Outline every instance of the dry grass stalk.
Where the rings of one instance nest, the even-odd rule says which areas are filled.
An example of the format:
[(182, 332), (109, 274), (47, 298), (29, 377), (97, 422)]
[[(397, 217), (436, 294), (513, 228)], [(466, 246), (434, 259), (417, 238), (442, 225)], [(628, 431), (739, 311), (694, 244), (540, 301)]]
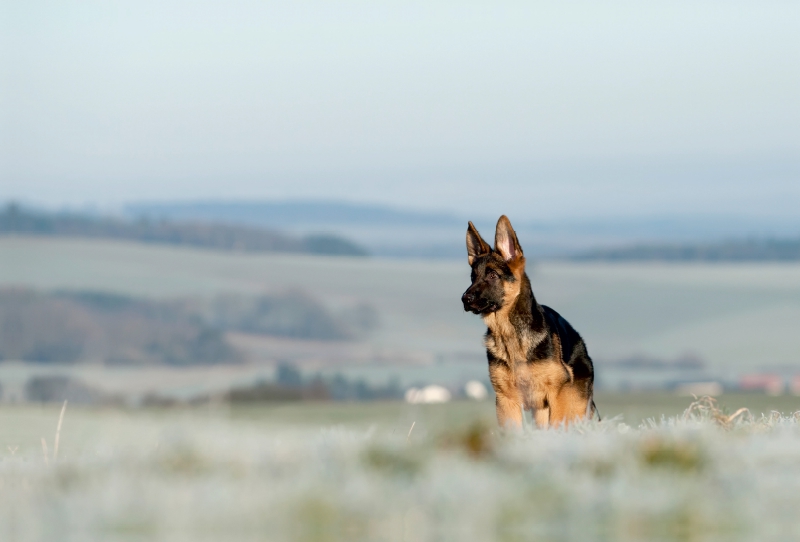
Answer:
[(407, 438), (407, 443), (410, 439), (410, 436), (412, 432), (416, 422), (414, 421), (411, 426), (408, 433)]
[(725, 414), (719, 407), (717, 401), (712, 397), (708, 396), (704, 396), (698, 399), (697, 396), (694, 396), (695, 401), (687, 408), (684, 414), (684, 420), (687, 420), (692, 414), (696, 413), (702, 416), (706, 416), (725, 429), (730, 429), (733, 425), (737, 418), (746, 413), (752, 418), (752, 415), (748, 409), (744, 407), (740, 408), (734, 413), (730, 415)]
[(54, 445), (53, 460), (56, 461), (58, 457), (60, 438), (60, 434), (63, 421), (67, 404), (67, 400), (65, 400), (62, 407), (59, 418), (55, 435)]

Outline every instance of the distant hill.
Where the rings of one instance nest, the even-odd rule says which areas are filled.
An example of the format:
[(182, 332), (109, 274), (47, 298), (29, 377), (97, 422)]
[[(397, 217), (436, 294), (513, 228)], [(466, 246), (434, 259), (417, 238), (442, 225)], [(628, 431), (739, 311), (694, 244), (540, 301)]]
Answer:
[[(672, 216), (572, 217), (561, 220), (541, 220), (537, 201), (531, 203), (529, 212), (509, 216), (529, 259), (556, 258), (600, 259), (728, 260), (753, 259), (783, 259), (787, 249), (782, 241), (764, 241), (717, 243), (719, 239), (732, 238), (775, 239), (790, 238), (800, 231), (800, 220), (707, 214)], [(341, 201), (299, 200), (203, 201), (141, 202), (128, 205), (124, 211), (132, 218), (146, 217), (150, 220), (205, 221), (250, 227), (260, 227), (303, 235), (313, 232), (325, 232), (350, 239), (379, 256), (464, 260), (464, 236), (468, 220), (472, 220), (488, 240), (492, 238), (497, 214), (476, 215), (426, 210), (405, 209), (382, 205)]]
[[(408, 210), (364, 204), (309, 200), (303, 201), (217, 201), (131, 204), (125, 210), (125, 218), (112, 218), (73, 213), (48, 213), (24, 208), (12, 203), (0, 210), (0, 234), (25, 234), (122, 239), (142, 242), (193, 246), (227, 251), (300, 253), (351, 256), (375, 255), (397, 257), (462, 259), (464, 255), (464, 234), (467, 218), (441, 212)], [(699, 217), (623, 219), (544, 223), (521, 216), (512, 219), (529, 259), (558, 258), (588, 261), (800, 261), (800, 238), (791, 238), (792, 224), (771, 224), (754, 221)], [(471, 217), (487, 239), (492, 239), (495, 217)], [(746, 227), (759, 234), (748, 239), (715, 242), (724, 235), (748, 235)]]
[(236, 362), (240, 355), (228, 344), (222, 331), (206, 325), (178, 303), (139, 300), (118, 295), (92, 292), (67, 292), (45, 293), (23, 288), (0, 288), (0, 361), (19, 360), (47, 363), (72, 363), (82, 361), (102, 361), (109, 364), (141, 365), (156, 364), (183, 365)]
[(246, 296), (229, 294), (217, 296), (209, 300), (190, 298), (159, 300), (136, 298), (106, 292), (66, 290), (48, 292), (16, 287), (0, 287), (0, 360), (22, 360), (43, 363), (73, 363), (85, 361), (100, 361), (112, 365), (148, 365), (163, 364), (179, 366), (242, 361), (241, 355), (228, 341), (226, 333), (232, 332), (315, 341), (343, 341), (362, 335), (375, 327), (378, 317), (373, 307), (363, 304), (341, 313), (332, 313), (315, 298), (299, 291)]
[(708, 262), (723, 261), (800, 261), (800, 239), (779, 240), (775, 239), (757, 240), (729, 241), (715, 244), (706, 244), (686, 245), (676, 244), (642, 245), (620, 248), (590, 251), (577, 255), (572, 259), (579, 260), (637, 261), (704, 261)]
[(90, 237), (120, 239), (151, 243), (158, 243), (250, 252), (281, 252), (352, 256), (367, 256), (367, 250), (346, 238), (335, 235), (308, 235), (300, 237), (260, 228), (202, 221), (197, 218), (187, 221), (168, 220), (163, 218), (153, 219), (146, 217), (130, 220), (61, 213), (52, 214), (25, 209), (11, 202), (0, 213), (0, 234), (28, 234), (52, 236)]
[(125, 214), (132, 218), (146, 217), (151, 220), (201, 221), (250, 227), (267, 228), (304, 236), (321, 232), (350, 239), (377, 256), (424, 258), (462, 258), (464, 250), (463, 241), (467, 219), (447, 213), (433, 211), (401, 209), (380, 205), (335, 201), (301, 200), (275, 201), (211, 201), (142, 202), (126, 205)]
[(134, 217), (165, 218), (173, 220), (201, 220), (232, 224), (242, 224), (266, 226), (283, 230), (291, 230), (298, 224), (308, 227), (328, 228), (332, 226), (349, 225), (390, 226), (399, 227), (411, 225), (420, 226), (456, 226), (463, 229), (465, 223), (464, 219), (445, 213), (408, 210), (393, 208), (388, 206), (329, 201), (300, 200), (294, 201), (212, 201), (129, 204), (125, 209), (127, 214)]

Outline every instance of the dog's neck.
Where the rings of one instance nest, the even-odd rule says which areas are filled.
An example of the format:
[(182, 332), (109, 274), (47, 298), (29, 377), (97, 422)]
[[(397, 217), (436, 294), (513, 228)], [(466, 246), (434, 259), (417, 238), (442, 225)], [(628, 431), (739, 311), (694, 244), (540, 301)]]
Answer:
[[(508, 293), (502, 307), (494, 312), (483, 316), (483, 319), (495, 341), (506, 343), (518, 343), (526, 350), (531, 347), (535, 347), (546, 335), (543, 309), (536, 301), (527, 274), (523, 273), (518, 281), (518, 287)], [(528, 344), (522, 345), (523, 342)]]

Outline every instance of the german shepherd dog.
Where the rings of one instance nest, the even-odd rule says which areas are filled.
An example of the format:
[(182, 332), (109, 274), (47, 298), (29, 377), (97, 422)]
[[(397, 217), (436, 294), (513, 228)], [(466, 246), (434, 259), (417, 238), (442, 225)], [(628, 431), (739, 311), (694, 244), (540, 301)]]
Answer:
[(525, 270), (525, 258), (515, 232), (505, 214), (497, 222), (494, 249), (487, 244), (470, 221), (466, 241), (472, 284), (462, 296), (464, 310), (481, 315), (488, 328), (484, 340), (487, 352), (490, 379), (496, 394), (496, 412), (499, 425), (522, 428), (523, 409), (533, 411), (533, 417), (538, 427), (565, 425), (576, 419), (592, 417), (596, 411), (593, 396), (594, 369), (584, 342), (578, 332), (553, 309), (537, 303)]

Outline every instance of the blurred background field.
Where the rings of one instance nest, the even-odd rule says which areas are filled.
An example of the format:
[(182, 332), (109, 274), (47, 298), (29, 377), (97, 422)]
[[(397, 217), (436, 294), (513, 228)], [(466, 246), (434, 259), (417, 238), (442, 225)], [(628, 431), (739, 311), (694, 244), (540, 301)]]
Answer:
[(354, 401), (459, 400), (488, 385), (479, 319), (462, 311), (459, 298), (469, 282), (463, 240), (468, 219), (491, 241), (497, 217), (506, 213), (518, 232), (537, 300), (556, 309), (581, 332), (597, 365), (597, 391), (641, 393), (655, 391), (683, 396), (742, 392), (793, 396), (800, 393), (800, 214), (800, 121), (798, 65), (800, 12), (795, 4), (659, 2), (638, 5), (612, 0), (602, 3), (425, 4), (411, 0), (389, 4), (213, 2), (190, 6), (172, 0), (153, 4), (29, 3), (2, 10), (0, 76), (0, 209), (0, 402), (132, 406), (302, 400)]
[[(298, 373), (296, 387), (315, 380), (345, 379), (350, 391), (333, 392), (344, 398), (356, 398), (355, 386), (375, 387), (374, 397), (399, 398), (410, 386), (441, 385), (457, 396), (469, 380), (488, 383), (480, 320), (461, 310), (459, 297), (468, 284), (468, 267), (463, 261), (373, 258), (271, 253), (245, 253), (103, 240), (14, 235), (0, 238), (0, 283), (7, 300), (0, 313), (5, 324), (0, 379), (6, 401), (25, 400), (30, 379), (52, 376), (74, 379), (86, 393), (73, 392), (70, 399), (87, 401), (88, 390), (134, 404), (149, 394), (183, 401), (221, 395), (231, 389), (276, 380), (279, 365)], [(597, 367), (597, 389), (611, 391), (664, 390), (688, 394), (727, 389), (771, 393), (799, 393), (797, 359), (800, 337), (794, 330), (800, 314), (800, 264), (789, 262), (581, 262), (539, 259), (530, 256), (529, 272), (538, 301), (556, 308), (583, 334)], [(48, 400), (66, 399), (68, 391), (59, 391)]]

